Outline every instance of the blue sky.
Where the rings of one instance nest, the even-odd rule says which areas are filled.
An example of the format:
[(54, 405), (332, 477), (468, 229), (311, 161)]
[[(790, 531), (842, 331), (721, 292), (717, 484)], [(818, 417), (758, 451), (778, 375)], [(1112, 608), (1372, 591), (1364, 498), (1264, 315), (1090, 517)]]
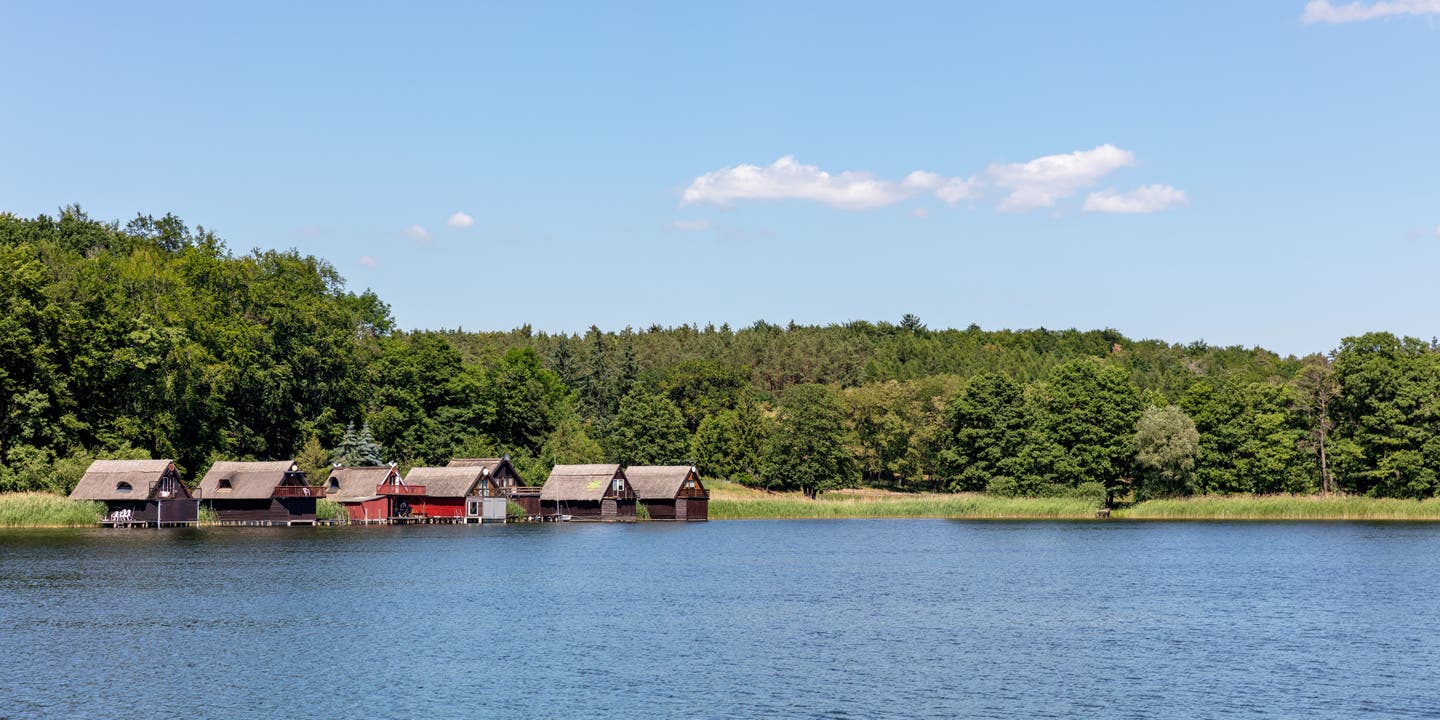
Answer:
[(170, 3), (123, 9), (114, 3), (12, 2), (0, 6), (0, 209), (27, 217), (75, 202), (103, 220), (169, 212), (218, 231), (234, 249), (293, 247), (328, 258), (355, 289), (374, 288), (406, 328), (577, 330), (658, 324), (893, 320), (913, 311), (931, 326), (1116, 328), (1132, 337), (1261, 346), (1295, 354), (1333, 348), (1343, 336), (1378, 328), (1428, 338), (1440, 334), (1434, 277), (1440, 250), (1440, 0), (1250, 2), (948, 3), (580, 3), (436, 4)]

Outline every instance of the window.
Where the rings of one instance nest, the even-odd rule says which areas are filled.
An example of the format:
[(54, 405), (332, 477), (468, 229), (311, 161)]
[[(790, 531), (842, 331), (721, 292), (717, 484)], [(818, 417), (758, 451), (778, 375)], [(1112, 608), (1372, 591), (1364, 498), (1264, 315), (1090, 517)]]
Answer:
[(624, 493), (625, 484), (625, 480), (617, 477), (614, 481), (614, 492), (618, 495)]
[(217, 488), (217, 492), (230, 492), (233, 488), (230, 480), (226, 479), (223, 479), (219, 481)]
[(328, 482), (327, 493), (331, 493), (338, 492), (340, 484), (337, 478), (331, 477)]
[(116, 493), (127, 493), (132, 492), (133, 488), (131, 484), (127, 482), (122, 481), (116, 484)]

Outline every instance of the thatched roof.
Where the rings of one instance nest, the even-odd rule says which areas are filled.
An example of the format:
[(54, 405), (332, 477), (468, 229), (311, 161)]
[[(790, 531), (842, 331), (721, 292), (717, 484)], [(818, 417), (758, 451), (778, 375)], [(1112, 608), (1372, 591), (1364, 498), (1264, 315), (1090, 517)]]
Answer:
[[(381, 466), (366, 466), (338, 467), (332, 469), (322, 489), (326, 498), (336, 501), (356, 501), (375, 498), (377, 486), (386, 482), (393, 474), (398, 479), (398, 472), (393, 466), (383, 465)], [(337, 481), (339, 487), (331, 493), (331, 480)]]
[[(298, 467), (293, 460), (253, 462), (220, 461), (213, 464), (198, 486), (199, 496), (204, 500), (227, 499), (268, 499), (289, 473), (299, 472)], [(229, 489), (222, 489), (222, 481), (228, 481)]]
[(620, 471), (619, 464), (591, 464), (589, 465), (558, 465), (553, 468), (542, 489), (541, 499), (553, 501), (598, 501), (603, 498), (610, 482)]
[[(98, 460), (93, 462), (69, 496), (73, 499), (90, 500), (144, 500), (153, 498), (157, 484), (166, 471), (173, 468), (173, 461), (168, 459), (154, 460)], [(122, 483), (132, 489), (121, 491)]]
[(484, 468), (493, 474), (498, 467), (505, 459), (498, 457), (492, 458), (452, 458), (447, 465), (449, 467), (473, 467)]
[(473, 466), (461, 466), (457, 467), (412, 467), (403, 480), (407, 486), (424, 486), (426, 497), (463, 497), (470, 494), (482, 477), (482, 468)]
[(677, 496), (686, 478), (694, 471), (698, 479), (698, 472), (693, 466), (682, 465), (678, 466), (631, 466), (626, 469), (626, 476), (638, 498), (647, 500), (656, 499), (672, 499)]

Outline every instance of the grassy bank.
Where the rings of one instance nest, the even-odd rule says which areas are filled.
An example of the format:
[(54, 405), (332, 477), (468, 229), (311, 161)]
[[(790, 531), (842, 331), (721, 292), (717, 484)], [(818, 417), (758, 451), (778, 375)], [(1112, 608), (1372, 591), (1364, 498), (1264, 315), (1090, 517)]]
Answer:
[(104, 511), (103, 503), (71, 500), (55, 494), (39, 492), (0, 493), (0, 527), (70, 527), (97, 526)]
[(1234, 496), (1211, 496), (1149, 501), (1115, 511), (1114, 517), (1136, 519), (1257, 520), (1440, 520), (1440, 499), (1414, 500), (1375, 498), (1361, 496), (1275, 495), (1238, 495)]
[[(973, 493), (947, 494), (904, 494), (871, 491), (828, 493), (813, 501), (796, 493), (770, 493), (723, 482), (711, 483), (710, 518), (719, 519), (933, 518), (978, 519), (1094, 519), (1099, 503), (1089, 498), (1006, 498)], [(1239, 495), (1235, 496), (1206, 496), (1145, 502), (1114, 510), (1113, 519), (1158, 520), (1397, 520), (1440, 521), (1440, 498), (1427, 500), (1376, 499), (1362, 496), (1274, 495)]]
[(872, 492), (846, 492), (826, 493), (813, 500), (796, 493), (768, 493), (725, 482), (710, 482), (709, 518), (718, 520), (735, 519), (918, 518), (1012, 518), (1067, 519), (1094, 518), (1097, 505), (1093, 500), (1084, 498), (1007, 498), (974, 493), (946, 494), (933, 493), (911, 494)]

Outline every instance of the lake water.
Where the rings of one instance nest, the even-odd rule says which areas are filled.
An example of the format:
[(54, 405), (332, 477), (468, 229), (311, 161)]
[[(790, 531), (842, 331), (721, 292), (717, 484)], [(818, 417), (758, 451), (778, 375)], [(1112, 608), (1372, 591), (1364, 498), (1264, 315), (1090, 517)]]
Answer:
[(1435, 717), (1440, 704), (1440, 524), (885, 521), (858, 520), (663, 524), (0, 532), (0, 718), (192, 717), (196, 718), (708, 717), (951, 718)]

